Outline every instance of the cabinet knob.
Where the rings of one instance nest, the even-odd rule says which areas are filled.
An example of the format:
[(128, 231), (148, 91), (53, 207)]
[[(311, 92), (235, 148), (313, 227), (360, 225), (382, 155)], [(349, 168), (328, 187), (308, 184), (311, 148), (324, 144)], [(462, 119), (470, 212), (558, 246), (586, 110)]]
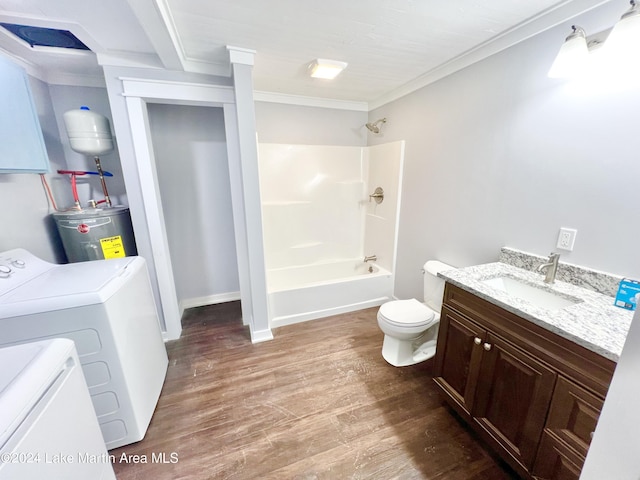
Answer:
[(483, 347), (485, 351), (490, 351), (492, 347), (492, 345), (488, 343), (485, 343), (484, 342)]
[(475, 337), (474, 339), (474, 343), (477, 345), (479, 345), (483, 342), (482, 341), (479, 337)]

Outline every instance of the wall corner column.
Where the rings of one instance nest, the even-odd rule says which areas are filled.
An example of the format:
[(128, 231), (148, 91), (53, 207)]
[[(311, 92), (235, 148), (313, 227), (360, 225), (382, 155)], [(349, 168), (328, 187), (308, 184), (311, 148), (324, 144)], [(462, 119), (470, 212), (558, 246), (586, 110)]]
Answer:
[(246, 49), (228, 46), (234, 86), (238, 142), (244, 209), (244, 225), (246, 233), (246, 239), (251, 308), (251, 318), (249, 322), (252, 343), (274, 339), (270, 328), (262, 222), (258, 161), (258, 153), (256, 133), (255, 108), (253, 93), (252, 70), (254, 62), (255, 51)]

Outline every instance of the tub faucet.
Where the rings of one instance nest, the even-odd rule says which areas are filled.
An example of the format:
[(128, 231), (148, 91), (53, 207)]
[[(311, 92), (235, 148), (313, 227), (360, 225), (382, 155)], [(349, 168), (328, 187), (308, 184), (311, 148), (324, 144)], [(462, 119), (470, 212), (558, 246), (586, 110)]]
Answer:
[(364, 261), (365, 263), (371, 261), (377, 261), (377, 257), (376, 255), (372, 255), (370, 256), (366, 256), (364, 257)]
[(551, 253), (548, 258), (548, 262), (540, 265), (536, 270), (540, 272), (546, 271), (544, 282), (550, 284), (554, 283), (557, 271), (560, 254), (556, 253)]

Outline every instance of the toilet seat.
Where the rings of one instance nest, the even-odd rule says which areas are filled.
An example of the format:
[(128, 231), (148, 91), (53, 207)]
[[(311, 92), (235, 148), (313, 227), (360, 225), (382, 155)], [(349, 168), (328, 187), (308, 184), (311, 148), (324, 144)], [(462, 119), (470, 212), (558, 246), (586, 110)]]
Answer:
[(435, 316), (435, 312), (425, 305), (415, 299), (399, 300), (388, 302), (382, 305), (378, 312), (378, 317), (393, 326), (403, 328), (428, 327), (434, 320)]

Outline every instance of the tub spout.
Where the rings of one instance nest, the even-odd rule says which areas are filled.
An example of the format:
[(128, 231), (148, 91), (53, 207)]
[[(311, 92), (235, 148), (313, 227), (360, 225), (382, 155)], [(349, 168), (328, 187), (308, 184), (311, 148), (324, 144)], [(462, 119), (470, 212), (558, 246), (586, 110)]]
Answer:
[(372, 255), (370, 256), (366, 256), (364, 257), (364, 261), (365, 263), (371, 261), (377, 261), (377, 257), (376, 255)]

